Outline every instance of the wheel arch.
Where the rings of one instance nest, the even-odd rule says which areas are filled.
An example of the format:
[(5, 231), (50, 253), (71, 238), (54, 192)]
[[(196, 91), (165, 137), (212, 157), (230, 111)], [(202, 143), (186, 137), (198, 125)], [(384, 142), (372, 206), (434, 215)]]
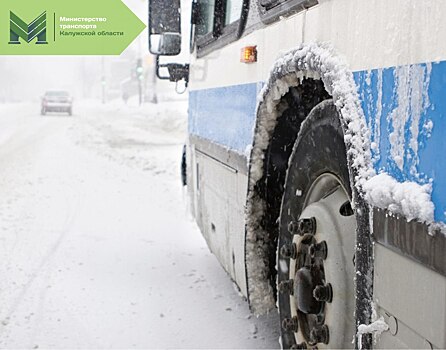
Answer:
[[(271, 207), (277, 204), (277, 198), (273, 199), (267, 197), (268, 181), (268, 174), (271, 158), (268, 151), (275, 148), (280, 149), (280, 142), (275, 145), (275, 133), (289, 122), (281, 117), (288, 107), (287, 96), (293, 88), (300, 87), (306, 78), (321, 81), (326, 92), (332, 99), (337, 108), (344, 134), (353, 199), (353, 205), (358, 223), (357, 242), (362, 244), (362, 256), (356, 267), (364, 273), (364, 282), (358, 279), (357, 286), (362, 286), (366, 280), (372, 281), (372, 261), (369, 216), (369, 209), (363, 197), (362, 186), (368, 178), (374, 174), (371, 162), (370, 137), (352, 73), (329, 45), (303, 44), (287, 53), (275, 63), (268, 79), (260, 95), (256, 113), (256, 120), (253, 143), (250, 158), (246, 216), (245, 260), (249, 302), (254, 314), (264, 314), (275, 307), (275, 287), (271, 270), (271, 256), (276, 254), (271, 226), (275, 224), (275, 219), (271, 215)], [(372, 295), (370, 284), (361, 291), (366, 300), (371, 300)], [(361, 323), (365, 323), (370, 316), (371, 310), (361, 310)], [(270, 179), (281, 178), (277, 173)]]

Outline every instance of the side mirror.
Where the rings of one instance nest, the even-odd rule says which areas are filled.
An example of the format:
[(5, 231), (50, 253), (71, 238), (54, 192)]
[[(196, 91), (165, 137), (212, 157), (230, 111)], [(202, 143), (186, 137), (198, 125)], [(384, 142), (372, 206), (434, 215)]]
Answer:
[(152, 54), (159, 55), (178, 55), (181, 50), (181, 15), (180, 0), (149, 0), (149, 49)]
[(150, 42), (150, 49), (151, 53), (159, 55), (176, 55), (180, 53), (181, 47), (181, 34), (177, 33), (165, 33), (161, 34), (155, 34), (151, 35)]

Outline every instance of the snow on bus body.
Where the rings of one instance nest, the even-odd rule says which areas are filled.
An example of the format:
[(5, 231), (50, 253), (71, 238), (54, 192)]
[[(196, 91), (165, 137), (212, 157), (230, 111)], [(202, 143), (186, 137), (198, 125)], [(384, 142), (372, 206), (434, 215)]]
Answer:
[(446, 74), (446, 62), (438, 62), (403, 66), (394, 68), (378, 69), (356, 73), (355, 77), (361, 95), (362, 107), (366, 116), (371, 134), (372, 156), (375, 169), (379, 174), (368, 182), (366, 188), (367, 198), (371, 204), (395, 213), (401, 213), (409, 220), (415, 219), (429, 225), (434, 229), (438, 228), (445, 232), (446, 211), (444, 177), (438, 175), (444, 173), (444, 163), (438, 161), (438, 154), (446, 147), (440, 132), (446, 127), (443, 116), (446, 107), (443, 96), (442, 83)]

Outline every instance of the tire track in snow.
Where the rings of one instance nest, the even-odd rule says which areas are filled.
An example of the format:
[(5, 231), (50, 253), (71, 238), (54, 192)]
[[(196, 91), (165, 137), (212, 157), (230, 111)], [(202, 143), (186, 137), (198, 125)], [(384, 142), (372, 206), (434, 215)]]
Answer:
[[(51, 270), (46, 268), (50, 265), (57, 252), (71, 231), (72, 225), (75, 219), (83, 197), (86, 195), (77, 193), (79, 192), (69, 191), (73, 193), (64, 193), (65, 209), (65, 217), (62, 222), (60, 233), (56, 240), (46, 252), (40, 260), (37, 266), (33, 271), (25, 284), (20, 288), (20, 292), (15, 297), (2, 318), (0, 325), (0, 334), (5, 335), (0, 341), (2, 343), (9, 338), (5, 333), (10, 322), (14, 317), (20, 307), (26, 300), (28, 293), (45, 271), (51, 276)], [(60, 133), (61, 126), (63, 126), (62, 131), (68, 127), (66, 124), (57, 124), (45, 129), (46, 133), (36, 133), (30, 138), (26, 137), (21, 137), (17, 140), (15, 140), (13, 150), (21, 152), (17, 153), (12, 153), (11, 156), (18, 157), (23, 160), (27, 156), (30, 161), (34, 161), (32, 150), (35, 154), (36, 146), (42, 143), (42, 134), (46, 138), (54, 139), (53, 135), (58, 132)], [(41, 290), (38, 308), (44, 309), (43, 305), (46, 299), (46, 295), (48, 291), (47, 284), (43, 283)], [(42, 131), (44, 125), (37, 130)], [(31, 343), (29, 347), (34, 347)], [(25, 150), (28, 154), (24, 154)], [(8, 265), (11, 266), (11, 261)]]
[[(68, 213), (65, 219), (64, 227), (61, 233), (56, 241), (43, 257), (41, 261), (37, 267), (31, 275), (26, 284), (22, 287), (20, 292), (17, 296), (14, 301), (8, 309), (0, 327), (0, 331), (8, 324), (8, 320), (10, 320), (21, 304), (23, 302), (26, 295), (35, 281), (49, 264), (68, 235), (73, 222), (76, 216), (77, 210), (67, 212)], [(79, 197), (77, 200), (76, 208), (78, 208), (81, 201)]]

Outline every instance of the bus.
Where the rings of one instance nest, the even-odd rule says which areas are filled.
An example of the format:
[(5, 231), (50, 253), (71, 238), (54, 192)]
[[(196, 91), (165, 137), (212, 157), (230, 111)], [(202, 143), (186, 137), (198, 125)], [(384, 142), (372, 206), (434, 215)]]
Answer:
[[(175, 82), (179, 90), (187, 89), (189, 97), (188, 139), (186, 149), (187, 186), (193, 214), (211, 250), (248, 301), (252, 312), (260, 315), (279, 309), (282, 348), (446, 348), (446, 97), (446, 1), (437, 0), (192, 0), (191, 32), (181, 33), (181, 0), (149, 0), (149, 48), (157, 57), (157, 77)], [(190, 61), (186, 64), (175, 62), (175, 56), (181, 52), (181, 42), (190, 48)]]

